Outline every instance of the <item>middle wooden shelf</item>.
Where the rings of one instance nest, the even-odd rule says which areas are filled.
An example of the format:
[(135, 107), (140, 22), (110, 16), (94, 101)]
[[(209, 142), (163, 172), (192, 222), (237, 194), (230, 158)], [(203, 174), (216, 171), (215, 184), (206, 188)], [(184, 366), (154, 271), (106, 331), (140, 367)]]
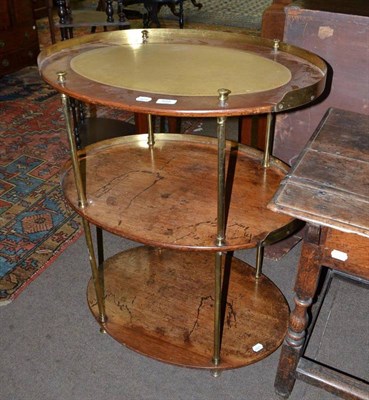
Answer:
[(172, 134), (155, 134), (155, 145), (151, 147), (147, 144), (147, 135), (135, 135), (104, 141), (86, 148), (80, 156), (80, 166), (87, 202), (86, 208), (79, 208), (72, 166), (67, 166), (62, 177), (64, 194), (74, 209), (90, 222), (125, 238), (156, 247), (190, 250), (226, 251), (254, 247), (273, 233), (283, 231), (283, 236), (293, 229), (294, 219), (270, 211), (266, 207), (288, 170), (287, 166), (273, 157), (268, 168), (262, 166), (263, 152), (228, 140), (226, 146), (226, 240), (222, 246), (217, 245), (217, 139), (203, 136)]

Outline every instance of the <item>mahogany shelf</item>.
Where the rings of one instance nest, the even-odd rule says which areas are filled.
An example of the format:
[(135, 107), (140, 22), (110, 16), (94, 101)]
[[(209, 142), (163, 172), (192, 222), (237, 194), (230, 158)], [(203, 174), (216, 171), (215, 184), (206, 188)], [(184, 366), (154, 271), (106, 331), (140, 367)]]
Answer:
[[(212, 363), (214, 306), (214, 252), (254, 247), (274, 231), (284, 230), (284, 236), (295, 220), (269, 211), (266, 207), (289, 168), (277, 160), (272, 159), (269, 168), (262, 167), (263, 152), (229, 141), (226, 147), (228, 218), (225, 244), (221, 246), (216, 244), (217, 174), (217, 139), (192, 135), (156, 134), (154, 147), (147, 145), (147, 135), (136, 135), (108, 140), (87, 147), (80, 155), (80, 164), (88, 206), (79, 208), (72, 165), (67, 165), (62, 180), (64, 194), (74, 209), (83, 217), (104, 229), (124, 237), (153, 247), (139, 247), (117, 254), (104, 262), (104, 301), (107, 319), (103, 326), (108, 334), (131, 349), (161, 361), (182, 366), (220, 370), (244, 366), (262, 359), (278, 348), (285, 334), (289, 310), (285, 299), (276, 286), (263, 275), (256, 281), (254, 268), (231, 256), (223, 257), (223, 287), (227, 289), (226, 302), (223, 306), (225, 318), (222, 337), (221, 364), (216, 366)], [(99, 313), (92, 279), (88, 289), (88, 303), (97, 320)], [(262, 344), (261, 351), (254, 351), (253, 346)]]
[[(286, 332), (289, 310), (284, 296), (274, 284), (263, 275), (256, 281), (254, 268), (235, 258), (226, 257), (223, 291), (227, 291), (226, 302), (223, 306), (225, 316), (224, 321), (221, 352), (221, 364), (217, 367), (212, 363), (214, 298), (214, 255), (209, 252), (185, 252), (158, 249), (142, 246), (117, 254), (104, 263), (105, 303), (108, 319), (104, 326), (108, 334), (124, 345), (142, 354), (167, 363), (188, 367), (220, 370), (241, 367), (261, 360), (276, 350), (281, 343)], [(88, 303), (93, 314), (98, 318), (94, 286), (91, 280), (88, 287)], [(257, 347), (253, 350), (255, 344), (263, 347), (258, 351)]]
[(185, 250), (227, 251), (254, 247), (275, 231), (284, 230), (285, 235), (294, 219), (270, 211), (266, 207), (288, 170), (287, 165), (273, 158), (268, 169), (262, 166), (262, 152), (232, 141), (227, 142), (226, 158), (227, 172), (226, 193), (228, 214), (225, 244), (221, 246), (216, 244), (217, 224), (217, 139), (192, 135), (166, 134), (155, 134), (155, 144), (151, 149), (147, 144), (147, 135), (137, 135), (104, 141), (86, 148), (85, 155), (81, 160), (86, 196), (88, 204), (86, 208), (79, 208), (72, 165), (68, 165), (63, 175), (62, 183), (65, 196), (75, 210), (84, 218), (110, 232), (138, 242), (152, 246)]

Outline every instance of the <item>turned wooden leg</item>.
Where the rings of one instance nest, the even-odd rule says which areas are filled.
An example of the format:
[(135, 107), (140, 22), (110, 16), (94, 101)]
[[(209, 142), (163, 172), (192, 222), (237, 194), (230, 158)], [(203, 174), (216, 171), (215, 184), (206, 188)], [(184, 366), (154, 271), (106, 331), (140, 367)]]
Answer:
[(179, 3), (179, 25), (180, 29), (183, 29), (184, 27), (184, 15), (183, 4), (183, 0), (180, 0)]
[(295, 286), (295, 307), (290, 316), (288, 329), (281, 352), (275, 383), (275, 390), (277, 394), (285, 398), (289, 397), (292, 391), (296, 378), (295, 374), (297, 365), (306, 339), (306, 330), (309, 322), (307, 312), (312, 303), (318, 285), (320, 270), (321, 251), (319, 246), (320, 238), (320, 226), (309, 225), (304, 238)]

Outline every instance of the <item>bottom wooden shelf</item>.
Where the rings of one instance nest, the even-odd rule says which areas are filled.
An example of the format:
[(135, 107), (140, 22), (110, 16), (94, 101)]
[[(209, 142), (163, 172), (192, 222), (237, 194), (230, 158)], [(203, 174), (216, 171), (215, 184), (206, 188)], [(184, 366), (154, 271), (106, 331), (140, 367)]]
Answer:
[[(262, 275), (257, 282), (254, 277), (254, 268), (228, 254), (223, 264), (223, 291), (224, 295), (223, 308), (224, 319), (221, 349), (221, 364), (216, 368), (212, 363), (213, 341), (214, 287), (214, 253), (204, 252), (182, 252), (170, 250), (163, 250), (142, 246), (117, 254), (104, 262), (105, 306), (108, 320), (104, 326), (108, 334), (121, 343), (142, 354), (167, 363), (194, 368), (225, 369), (241, 367), (261, 360), (277, 349), (281, 343), (286, 332), (289, 311), (287, 303), (281, 292), (268, 278)], [(91, 279), (89, 283), (87, 296), (90, 308), (96, 319), (98, 314), (94, 287)], [(259, 351), (254, 351), (252, 347), (259, 343), (264, 347)]]

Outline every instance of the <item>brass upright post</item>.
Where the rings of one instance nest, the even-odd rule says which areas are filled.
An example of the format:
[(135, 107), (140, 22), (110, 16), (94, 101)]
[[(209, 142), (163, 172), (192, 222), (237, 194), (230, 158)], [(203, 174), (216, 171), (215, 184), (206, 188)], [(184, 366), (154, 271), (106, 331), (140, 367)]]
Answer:
[[(68, 97), (62, 92), (61, 96), (66, 125), (70, 149), (74, 175), (78, 196), (78, 205), (80, 208), (84, 208), (87, 206), (87, 202), (82, 180), (79, 162), (78, 158), (77, 149), (74, 136), (71, 118), (71, 112), (70, 101)], [(59, 79), (61, 79), (60, 76), (59, 74)]]
[[(87, 206), (86, 194), (84, 189), (76, 145), (72, 127), (70, 100), (68, 96), (63, 93), (62, 92), (61, 97), (64, 115), (65, 116), (66, 126), (70, 148), (71, 157), (78, 198), (78, 206), (83, 209)], [(86, 219), (82, 218), (86, 242), (88, 249), (90, 263), (97, 301), (99, 312), (99, 322), (103, 324), (106, 320), (104, 301), (104, 297), (103, 280), (102, 275), (98, 268), (96, 260), (90, 227)], [(58, 75), (58, 82), (63, 86), (65, 82), (65, 73), (61, 71)]]
[(154, 131), (152, 121), (152, 115), (150, 114), (149, 113), (147, 117), (148, 119), (148, 142), (147, 142), (150, 147), (153, 147), (155, 143)]
[(265, 147), (263, 161), (263, 167), (265, 168), (269, 167), (270, 161), (270, 156), (272, 152), (271, 145), (272, 147), (272, 132), (274, 119), (274, 115), (272, 113), (268, 113), (267, 116), (266, 136), (265, 137)]
[(99, 323), (105, 323), (107, 319), (105, 311), (104, 294), (104, 287), (103, 270), (102, 268), (98, 268), (96, 260), (91, 232), (90, 226), (88, 222), (85, 218), (82, 218), (85, 236), (86, 243), (88, 248), (89, 258), (92, 275), (96, 296), (99, 313)]
[[(226, 142), (225, 127), (226, 117), (218, 117), (217, 122), (218, 152), (218, 174), (217, 191), (218, 195), (217, 202), (217, 246), (221, 247), (224, 243), (225, 239), (225, 167)], [(216, 367), (220, 364), (221, 330), (221, 300), (222, 295), (221, 290), (222, 261), (223, 255), (221, 251), (218, 251), (215, 256), (215, 293), (214, 316), (214, 340), (213, 363)], [(226, 89), (218, 89), (220, 106), (225, 107), (230, 91)], [(214, 373), (214, 377), (219, 374)]]
[(215, 256), (215, 284), (214, 319), (214, 338), (213, 361), (212, 359), (214, 365), (217, 366), (220, 364), (220, 358), (221, 336), (221, 284), (222, 262), (222, 252), (217, 252)]
[(264, 255), (264, 247), (263, 243), (259, 242), (257, 245), (256, 252), (256, 267), (255, 278), (258, 279), (259, 279), (262, 273), (262, 267)]
[(218, 194), (217, 207), (217, 245), (220, 246), (224, 243), (225, 235), (225, 127), (226, 117), (221, 117), (217, 119), (218, 128), (217, 126), (218, 144), (218, 181), (217, 190)]
[[(274, 120), (274, 113), (267, 113), (267, 120), (265, 138), (265, 147), (263, 159), (262, 164), (264, 168), (268, 168), (270, 165), (270, 157), (272, 153), (272, 140)], [(264, 253), (264, 247), (263, 243), (258, 243), (257, 247), (256, 258), (256, 270), (255, 277), (257, 280), (261, 276)]]

